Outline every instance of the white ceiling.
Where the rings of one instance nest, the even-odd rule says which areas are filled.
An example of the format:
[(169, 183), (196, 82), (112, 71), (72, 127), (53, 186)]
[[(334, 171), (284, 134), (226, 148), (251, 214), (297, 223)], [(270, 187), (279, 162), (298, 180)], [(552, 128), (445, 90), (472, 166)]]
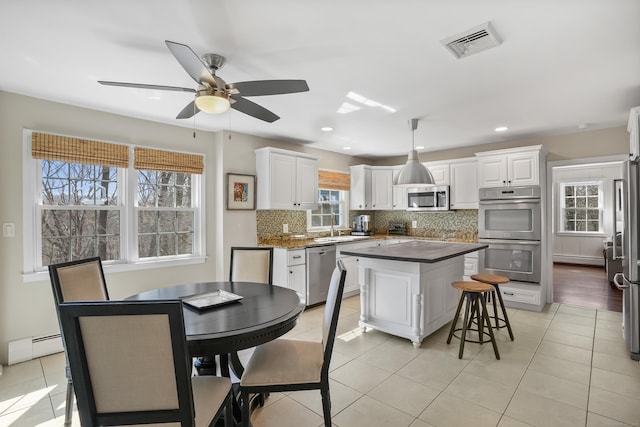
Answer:
[[(636, 0), (386, 0), (190, 0), (82, 1), (78, 0), (0, 1), (0, 90), (151, 120), (212, 131), (224, 129), (308, 144), (318, 148), (341, 152), (344, 146), (352, 146), (348, 154), (373, 157), (405, 154), (412, 147), (408, 119), (421, 117), (414, 143), (428, 151), (569, 132), (624, 125), (630, 108), (640, 104), (640, 1)], [(228, 60), (218, 74), (228, 82), (270, 79), (306, 79), (311, 90), (305, 93), (249, 98), (282, 117), (271, 125), (233, 110), (217, 116), (200, 113), (188, 121), (174, 118), (193, 98), (193, 94), (102, 86), (95, 81), (104, 80), (190, 87), (196, 86), (165, 46), (165, 39), (186, 44), (199, 54), (218, 53)], [(499, 47), (457, 60), (439, 41), (489, 21), (504, 41)], [(394, 113), (370, 106), (348, 114), (336, 113), (350, 90), (395, 109)], [(508, 132), (496, 134), (494, 127), (509, 126)], [(322, 125), (335, 127), (332, 133), (321, 132)]]

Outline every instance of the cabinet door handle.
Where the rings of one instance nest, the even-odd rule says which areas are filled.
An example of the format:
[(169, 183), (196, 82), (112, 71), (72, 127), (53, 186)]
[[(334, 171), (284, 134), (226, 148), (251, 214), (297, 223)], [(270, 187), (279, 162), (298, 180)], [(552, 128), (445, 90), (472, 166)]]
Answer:
[(289, 273), (292, 274), (293, 274), (293, 271), (290, 270)]
[(514, 294), (515, 293), (503, 291), (503, 294), (513, 296)]
[(301, 255), (295, 255), (291, 258), (296, 259), (302, 258), (301, 257)]

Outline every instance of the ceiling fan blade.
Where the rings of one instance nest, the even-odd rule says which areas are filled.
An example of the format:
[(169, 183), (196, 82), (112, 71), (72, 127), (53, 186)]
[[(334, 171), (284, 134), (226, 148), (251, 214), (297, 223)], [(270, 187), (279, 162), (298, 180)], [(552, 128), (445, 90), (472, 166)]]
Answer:
[(196, 105), (194, 100), (187, 105), (183, 109), (176, 117), (176, 119), (185, 119), (193, 117), (196, 114), (200, 111)]
[(231, 103), (231, 108), (267, 122), (271, 123), (279, 119), (280, 117), (274, 113), (259, 105), (253, 102), (241, 97), (231, 97), (235, 102)]
[(197, 83), (201, 84), (205, 82), (209, 84), (213, 87), (218, 87), (216, 80), (206, 66), (197, 55), (189, 46), (182, 44), (166, 40), (165, 43), (176, 59), (187, 72)]
[(99, 84), (111, 86), (116, 86), (133, 88), (137, 88), (157, 90), (178, 91), (195, 93), (196, 90), (192, 88), (176, 87), (172, 86), (156, 85), (144, 84), (130, 83), (122, 82), (102, 81), (98, 81)]
[(227, 85), (227, 89), (237, 89), (242, 96), (254, 96), (273, 95), (295, 93), (309, 91), (309, 88), (305, 80), (260, 80), (258, 81), (252, 81), (238, 82)]

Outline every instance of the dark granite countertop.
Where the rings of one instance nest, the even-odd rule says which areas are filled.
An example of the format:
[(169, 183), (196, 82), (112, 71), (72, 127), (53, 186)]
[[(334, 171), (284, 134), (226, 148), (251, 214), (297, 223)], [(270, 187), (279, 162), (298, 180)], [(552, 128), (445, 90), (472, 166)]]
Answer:
[(434, 263), (483, 249), (488, 247), (488, 244), (427, 241), (412, 241), (396, 244), (379, 246), (349, 251), (342, 251), (343, 254), (361, 257), (382, 259), (398, 261), (429, 263)]

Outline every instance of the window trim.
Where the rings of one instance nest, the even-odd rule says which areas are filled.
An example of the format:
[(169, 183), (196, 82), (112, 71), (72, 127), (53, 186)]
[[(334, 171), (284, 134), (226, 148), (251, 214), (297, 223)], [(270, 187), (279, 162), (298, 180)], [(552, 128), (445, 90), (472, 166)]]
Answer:
[[(339, 203), (341, 205), (343, 205), (344, 209), (342, 209), (341, 218), (341, 222), (344, 221), (344, 225), (335, 225), (334, 228), (335, 230), (340, 229), (344, 229), (349, 228), (349, 218), (350, 214), (349, 209), (349, 191), (345, 190), (340, 190), (328, 188), (318, 188), (316, 197), (320, 196), (319, 195), (319, 191), (323, 190), (328, 191), (338, 191), (341, 197)], [(315, 227), (311, 226), (312, 222), (312, 213), (313, 209), (309, 209), (306, 211), (307, 223), (307, 232), (321, 232), (330, 231), (331, 227), (329, 226), (323, 226)]]
[[(559, 182), (558, 197), (558, 216), (559, 220), (557, 225), (558, 229), (556, 234), (560, 235), (578, 237), (605, 236), (605, 225), (604, 221), (605, 207), (604, 180), (600, 179), (592, 180), (567, 180)], [(599, 231), (584, 231), (564, 230), (564, 213), (566, 209), (565, 200), (565, 188), (568, 186), (578, 186), (581, 185), (598, 185), (598, 191)], [(584, 208), (576, 208), (580, 210)]]
[[(137, 258), (137, 180), (130, 177), (137, 177), (137, 172), (133, 167), (133, 151), (136, 145), (127, 145), (130, 153), (129, 168), (118, 168), (118, 180), (123, 183), (119, 188), (120, 209), (122, 213), (121, 222), (121, 259), (117, 261), (103, 261), (104, 272), (120, 272), (198, 264), (206, 262), (206, 215), (203, 211), (206, 206), (206, 195), (204, 189), (204, 183), (206, 179), (206, 170), (199, 174), (194, 174), (192, 181), (192, 207), (195, 211), (194, 226), (193, 254), (162, 257)], [(48, 268), (44, 267), (35, 269), (38, 263), (36, 256), (41, 256), (41, 246), (39, 247), (41, 228), (35, 203), (40, 197), (39, 191), (42, 178), (41, 159), (33, 159), (31, 151), (33, 133), (39, 131), (23, 128), (22, 168), (23, 190), (23, 282), (34, 282), (48, 279)], [(201, 155), (206, 164), (206, 158), (203, 153), (184, 153)], [(122, 144), (110, 141), (100, 141), (109, 143)], [(73, 138), (78, 138), (70, 135), (61, 135)], [(169, 151), (182, 152), (177, 150)]]

